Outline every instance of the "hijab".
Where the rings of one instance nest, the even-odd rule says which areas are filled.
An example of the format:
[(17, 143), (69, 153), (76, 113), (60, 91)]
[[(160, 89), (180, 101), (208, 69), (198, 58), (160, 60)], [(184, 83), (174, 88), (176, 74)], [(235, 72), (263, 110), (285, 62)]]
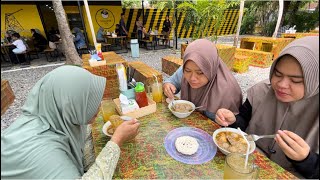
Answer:
[[(269, 80), (259, 83), (248, 90), (248, 99), (252, 107), (252, 117), (248, 127), (246, 130), (247, 133), (254, 133), (260, 135), (271, 134), (275, 134), (279, 129), (292, 131), (298, 135), (307, 142), (310, 147), (310, 151), (319, 153), (319, 43), (319, 37), (308, 37), (299, 39), (292, 42), (284, 48), (277, 59), (273, 63), (271, 67)], [(270, 83), (274, 69), (277, 63), (285, 55), (291, 55), (298, 61), (301, 66), (303, 72), (305, 93), (302, 99), (294, 102), (286, 103), (281, 102), (276, 99), (275, 95)], [(257, 146), (272, 160), (291, 172), (295, 173), (291, 163), (287, 159), (284, 153), (273, 139), (262, 139), (256, 142)], [(276, 151), (274, 154), (268, 148)]]
[(197, 65), (207, 78), (210, 81), (202, 87), (195, 89), (191, 87), (185, 78), (182, 78), (181, 87), (181, 99), (187, 100), (193, 102), (197, 106), (203, 106), (198, 110), (203, 111), (209, 111), (214, 113), (220, 108), (226, 108), (238, 114), (238, 109), (242, 102), (242, 93), (240, 88), (236, 80), (228, 68), (218, 55), (218, 52), (215, 44), (208, 40), (203, 39), (199, 39), (189, 44), (186, 49), (183, 60), (183, 68), (188, 60), (192, 61)]
[(47, 178), (75, 178), (74, 176), (80, 176), (84, 174), (83, 163), (83, 151), (85, 139), (85, 130), (89, 120), (93, 118), (97, 111), (101, 101), (105, 87), (106, 79), (92, 74), (86, 70), (76, 66), (62, 66), (50, 72), (37, 82), (28, 95), (27, 99), (22, 109), (22, 115), (6, 129), (1, 133), (1, 178), (17, 178), (32, 179), (36, 178), (40, 179)]

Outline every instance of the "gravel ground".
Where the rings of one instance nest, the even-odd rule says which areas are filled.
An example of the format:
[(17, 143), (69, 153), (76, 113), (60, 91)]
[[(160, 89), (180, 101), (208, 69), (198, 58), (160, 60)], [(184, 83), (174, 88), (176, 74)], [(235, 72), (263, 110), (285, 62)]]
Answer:
[[(17, 69), (9, 71), (1, 71), (1, 79), (5, 79), (9, 81), (15, 95), (15, 99), (12, 105), (8, 109), (1, 117), (1, 132), (11, 124), (21, 113), (21, 108), (25, 101), (28, 93), (37, 81), (46, 74), (61, 65), (53, 65), (49, 66), (34, 67), (22, 69)], [(169, 55), (180, 57), (180, 50), (174, 51), (170, 49), (163, 49), (165, 50), (148, 51), (140, 50), (140, 58), (132, 58), (130, 53), (120, 54), (122, 56), (128, 61), (133, 61), (137, 60), (142, 61), (152, 67), (160, 71), (161, 71), (161, 57)], [(248, 72), (241, 74), (233, 73), (239, 84), (242, 90), (244, 99), (246, 98), (246, 90), (253, 85), (260, 81), (268, 78), (270, 68), (259, 68), (250, 66)], [(224, 37), (218, 39), (217, 43), (228, 44), (232, 44), (233, 38), (231, 37)], [(190, 39), (185, 39), (177, 43), (179, 44), (182, 42), (190, 41)], [(164, 78), (168, 77), (168, 74), (163, 73)]]

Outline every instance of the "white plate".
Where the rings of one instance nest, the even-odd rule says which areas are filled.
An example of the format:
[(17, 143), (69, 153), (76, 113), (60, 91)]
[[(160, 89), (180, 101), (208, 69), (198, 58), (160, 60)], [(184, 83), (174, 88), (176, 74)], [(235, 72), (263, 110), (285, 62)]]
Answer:
[(110, 123), (112, 122), (108, 121), (103, 125), (102, 129), (103, 133), (107, 136), (111, 137), (113, 135), (110, 135), (107, 131), (108, 127), (112, 124)]

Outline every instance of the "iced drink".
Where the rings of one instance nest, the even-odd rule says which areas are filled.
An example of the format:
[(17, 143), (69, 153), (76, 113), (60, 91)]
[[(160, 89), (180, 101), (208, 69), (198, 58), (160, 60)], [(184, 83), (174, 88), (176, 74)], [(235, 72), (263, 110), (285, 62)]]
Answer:
[(154, 101), (158, 103), (162, 102), (162, 96), (163, 92), (162, 88), (162, 84), (158, 83), (159, 84), (155, 83), (154, 84), (153, 83), (151, 87), (152, 91), (152, 96)]
[(246, 168), (245, 165), (245, 156), (241, 155), (243, 154), (234, 153), (230, 153), (226, 158), (225, 160), (224, 175), (223, 179), (257, 179), (258, 175), (258, 170), (253, 163), (253, 158), (250, 154), (249, 159), (247, 166)]
[(104, 121), (105, 122), (107, 122), (109, 120), (110, 116), (115, 115), (117, 115), (117, 111), (116, 113), (114, 102), (111, 100), (104, 100), (106, 101), (102, 101), (101, 104), (101, 109)]

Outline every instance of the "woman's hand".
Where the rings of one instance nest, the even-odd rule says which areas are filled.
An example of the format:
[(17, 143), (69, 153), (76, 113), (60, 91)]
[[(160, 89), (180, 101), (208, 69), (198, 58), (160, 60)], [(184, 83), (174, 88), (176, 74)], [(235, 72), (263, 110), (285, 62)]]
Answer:
[(117, 127), (111, 139), (111, 141), (115, 142), (119, 147), (125, 142), (129, 140), (134, 138), (138, 133), (138, 129), (140, 125), (139, 121), (136, 119), (131, 119), (133, 120), (123, 122), (120, 126)]
[(174, 93), (176, 92), (176, 88), (173, 84), (169, 83), (165, 83), (164, 85), (163, 83), (163, 89), (164, 93), (168, 98), (173, 99), (174, 99)]
[(288, 157), (293, 160), (297, 161), (301, 161), (305, 159), (308, 155), (310, 151), (310, 147), (309, 146), (301, 137), (294, 133), (290, 131), (284, 130), (278, 130), (278, 134), (276, 135), (275, 139), (278, 144), (287, 157)]
[(234, 113), (227, 109), (223, 108), (217, 110), (215, 118), (215, 123), (216, 121), (219, 125), (223, 126), (227, 126), (233, 124), (236, 120)]

